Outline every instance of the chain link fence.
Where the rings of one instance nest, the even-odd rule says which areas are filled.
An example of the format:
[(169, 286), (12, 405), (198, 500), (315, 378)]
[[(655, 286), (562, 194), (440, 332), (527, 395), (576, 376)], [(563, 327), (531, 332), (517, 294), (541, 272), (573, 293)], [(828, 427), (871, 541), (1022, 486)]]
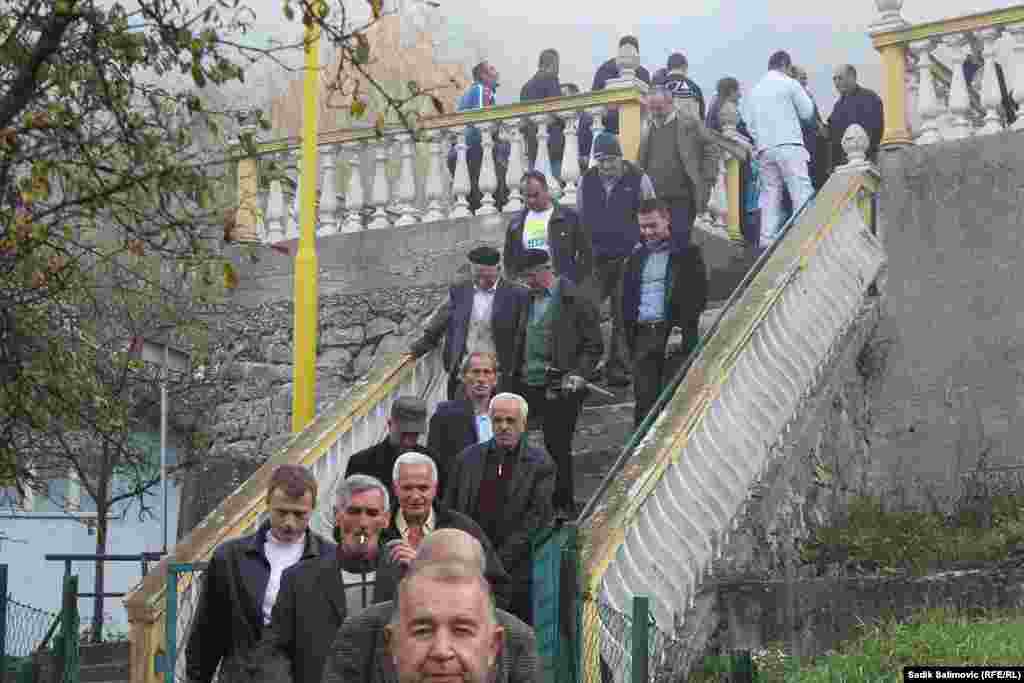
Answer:
[(58, 615), (20, 602), (8, 595), (6, 599), (6, 630), (5, 651), (6, 657), (20, 658), (29, 656), (39, 647)]

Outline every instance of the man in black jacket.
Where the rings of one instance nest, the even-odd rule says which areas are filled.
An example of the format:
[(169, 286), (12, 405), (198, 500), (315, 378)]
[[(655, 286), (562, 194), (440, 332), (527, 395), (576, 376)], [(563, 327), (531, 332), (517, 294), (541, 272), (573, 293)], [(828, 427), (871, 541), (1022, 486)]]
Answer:
[(857, 71), (851, 64), (838, 66), (832, 78), (840, 95), (828, 120), (828, 126), (831, 150), (831, 159), (833, 167), (847, 163), (847, 159), (842, 147), (842, 138), (849, 126), (856, 123), (862, 126), (869, 138), (869, 147), (867, 151), (867, 159), (876, 163), (878, 149), (883, 132), (884, 122), (883, 102), (875, 92), (860, 86), (857, 82)]
[[(559, 55), (557, 51), (549, 48), (541, 52), (538, 62), (538, 72), (521, 88), (520, 101), (523, 102), (562, 96), (559, 78)], [(547, 142), (551, 173), (554, 178), (561, 178), (561, 164), (564, 152), (564, 121), (558, 117), (553, 117), (547, 127), (548, 135)], [(522, 129), (524, 136), (529, 169), (534, 169), (538, 150), (537, 125), (528, 119), (523, 122)]]
[(308, 522), (316, 503), (317, 483), (309, 471), (300, 465), (283, 465), (273, 471), (268, 485), (267, 504), (270, 519), (254, 534), (225, 542), (216, 549), (204, 575), (200, 599), (193, 618), (193, 625), (186, 647), (186, 675), (189, 683), (209, 683), (220, 665), (220, 682), (231, 683), (249, 681), (249, 668), (252, 664), (254, 651), (268, 623), (278, 596), (282, 572), (298, 561), (333, 555), (335, 546), (308, 530)]
[[(496, 353), (500, 366), (512, 362), (513, 336), (528, 301), (527, 290), (521, 286), (501, 277), (500, 254), (494, 247), (482, 246), (468, 252), (472, 275), (471, 280), (458, 283), (450, 287), (448, 299), (429, 320), (422, 336), (410, 345), (410, 353), (418, 357), (433, 349), (444, 335), (443, 365), (449, 374), (448, 399), (453, 401), (462, 393), (459, 387), (463, 360), (469, 354), (478, 351)], [(434, 453), (447, 458), (448, 454)]]
[(436, 500), (437, 494), (436, 468), (429, 457), (418, 453), (405, 453), (396, 461), (394, 476), (394, 493), (398, 503), (390, 525), (382, 534), (381, 542), (385, 552), (378, 567), (373, 602), (395, 599), (398, 584), (410, 563), (416, 556), (425, 537), (440, 529), (458, 529), (471, 535), (481, 544), (486, 557), (485, 575), (495, 591), (500, 594), (508, 580), (508, 576), (490, 541), (477, 523), (465, 514), (447, 508)]
[(414, 451), (424, 453), (432, 457), (439, 468), (439, 480), (442, 484), (446, 481), (444, 463), (426, 447), (419, 444), (419, 440), (426, 431), (427, 421), (427, 407), (425, 401), (415, 396), (400, 396), (394, 401), (388, 421), (388, 434), (382, 441), (351, 456), (347, 465), (345, 474), (346, 478), (355, 474), (365, 474), (373, 477), (382, 482), (389, 491), (392, 486), (392, 475), (395, 461), (403, 452)]
[(472, 444), (487, 441), (493, 436), (489, 414), (489, 403), (497, 385), (498, 366), (495, 354), (479, 351), (468, 354), (463, 363), (462, 382), (463, 396), (454, 400), (442, 402), (438, 405), (429, 421), (428, 447), (444, 464), (445, 469), (450, 469), (450, 463), (463, 450)]
[[(634, 424), (636, 428), (642, 422), (662, 391), (699, 340), (699, 318), (706, 305), (708, 293), (707, 274), (699, 246), (682, 244), (671, 239), (670, 209), (663, 200), (650, 199), (642, 201), (637, 213), (643, 243), (637, 246), (627, 263), (624, 282), (623, 309), (626, 342), (633, 358), (635, 403)], [(674, 326), (682, 329), (683, 349), (668, 361), (665, 354), (668, 338)]]
[(280, 597), (274, 608), (272, 620), (259, 647), (259, 656), (251, 671), (258, 683), (278, 683), (283, 669), (290, 672), (289, 683), (321, 683), (324, 664), (338, 630), (347, 616), (357, 614), (375, 601), (374, 585), (380, 554), (380, 535), (390, 522), (390, 504), (387, 492), (379, 481), (366, 475), (356, 475), (346, 479), (336, 493), (335, 522), (341, 541), (336, 553), (305, 561), (287, 570), (283, 576)]
[[(582, 287), (587, 284), (592, 274), (593, 249), (589, 232), (582, 223), (576, 210), (553, 203), (546, 176), (538, 171), (528, 171), (523, 175), (521, 183), (526, 207), (511, 218), (506, 234), (503, 257), (506, 273), (511, 279), (523, 276), (523, 259), (527, 249), (542, 249), (549, 253), (556, 273)], [(507, 371), (506, 360), (499, 355), (502, 368)]]
[(524, 397), (503, 392), (492, 399), (490, 411), (495, 437), (484, 443), (470, 446), (455, 459), (444, 497), (445, 505), (474, 519), (493, 543), (510, 579), (506, 593), (509, 599), (509, 611), (527, 623), (532, 623), (531, 583), (532, 579), (531, 536), (551, 523), (553, 517), (552, 500), (556, 475), (554, 463), (544, 451), (530, 447), (524, 438), (529, 410)]

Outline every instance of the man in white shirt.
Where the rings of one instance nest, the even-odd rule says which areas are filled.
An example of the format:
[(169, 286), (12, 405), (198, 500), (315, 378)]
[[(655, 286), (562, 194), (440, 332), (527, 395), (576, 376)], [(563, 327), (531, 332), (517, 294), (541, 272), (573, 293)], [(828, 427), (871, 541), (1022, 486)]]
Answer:
[(750, 92), (743, 102), (743, 118), (754, 140), (762, 186), (759, 198), (761, 217), (760, 250), (766, 249), (778, 239), (786, 218), (782, 211), (783, 184), (788, 191), (795, 212), (814, 194), (808, 168), (809, 154), (804, 145), (801, 122), (809, 123), (813, 121), (815, 111), (813, 102), (799, 82), (790, 76), (792, 61), (787, 52), (777, 51), (769, 59), (769, 71)]
[(308, 530), (309, 519), (316, 504), (318, 485), (310, 471), (300, 465), (281, 465), (271, 474), (267, 495), (269, 518), (256, 533), (226, 542), (217, 548), (203, 576), (203, 586), (186, 649), (186, 675), (189, 683), (209, 683), (219, 666), (221, 681), (248, 680), (247, 667), (251, 664), (254, 651), (271, 619), (271, 612), (277, 600), (283, 571), (302, 560), (334, 555), (335, 546)]

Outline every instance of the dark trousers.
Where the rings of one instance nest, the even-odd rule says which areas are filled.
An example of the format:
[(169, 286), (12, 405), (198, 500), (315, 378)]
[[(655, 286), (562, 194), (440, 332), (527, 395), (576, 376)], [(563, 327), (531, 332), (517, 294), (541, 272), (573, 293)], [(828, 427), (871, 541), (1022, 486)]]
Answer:
[(695, 201), (689, 197), (684, 198), (670, 198), (665, 200), (669, 207), (671, 219), (672, 241), (680, 245), (689, 245), (691, 232), (695, 217)]
[(572, 443), (577, 422), (582, 406), (582, 394), (559, 392), (549, 399), (545, 388), (527, 385), (517, 378), (509, 378), (499, 390), (519, 394), (527, 401), (529, 408), (529, 423), (532, 428), (538, 427), (542, 429), (546, 449), (556, 464), (556, 482), (553, 502), (554, 508), (574, 509), (574, 483), (572, 461)]
[(666, 357), (666, 346), (671, 329), (666, 322), (658, 323), (635, 323), (632, 342), (633, 375), (635, 400), (634, 419), (634, 429), (639, 426), (653, 406), (661, 393), (672, 379), (699, 341), (697, 325), (683, 330), (683, 344), (680, 352)]
[(456, 399), (456, 397), (462, 393), (462, 382), (460, 376), (454, 373), (449, 375), (447, 387), (447, 400), (451, 401)]
[[(466, 154), (467, 171), (470, 179), (470, 191), (466, 198), (470, 211), (475, 212), (480, 208), (483, 195), (479, 187), (479, 180), (482, 166), (483, 154), (483, 146), (479, 145), (467, 145)], [(507, 158), (502, 156), (496, 148), (493, 153), (493, 157), (495, 164), (495, 173), (497, 177), (497, 185), (494, 196), (496, 206), (500, 208), (507, 200), (509, 193), (506, 180), (507, 170)], [(449, 153), (447, 163), (450, 174), (454, 178), (457, 162), (457, 156), (454, 151)]]
[(622, 303), (624, 272), (628, 257), (603, 257), (599, 255), (595, 260), (595, 303), (599, 310), (605, 300), (611, 299), (612, 332), (610, 338), (608, 357), (605, 369), (606, 373), (615, 372), (629, 373), (629, 362), (626, 349), (623, 328)]

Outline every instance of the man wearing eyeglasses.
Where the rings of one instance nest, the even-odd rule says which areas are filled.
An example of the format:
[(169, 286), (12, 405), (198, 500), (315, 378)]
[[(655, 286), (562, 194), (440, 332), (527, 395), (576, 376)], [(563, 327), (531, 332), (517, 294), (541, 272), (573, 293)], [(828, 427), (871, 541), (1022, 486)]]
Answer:
[(624, 267), (627, 259), (640, 238), (637, 210), (642, 200), (656, 197), (654, 187), (649, 177), (633, 163), (624, 159), (621, 147), (616, 135), (604, 132), (594, 140), (592, 155), (595, 162), (583, 176), (577, 204), (583, 224), (591, 235), (594, 257), (594, 283), (595, 303), (599, 308), (609, 298), (613, 322), (607, 360), (604, 367), (606, 383), (612, 386), (620, 386), (629, 384), (630, 369), (624, 344), (621, 300)]

